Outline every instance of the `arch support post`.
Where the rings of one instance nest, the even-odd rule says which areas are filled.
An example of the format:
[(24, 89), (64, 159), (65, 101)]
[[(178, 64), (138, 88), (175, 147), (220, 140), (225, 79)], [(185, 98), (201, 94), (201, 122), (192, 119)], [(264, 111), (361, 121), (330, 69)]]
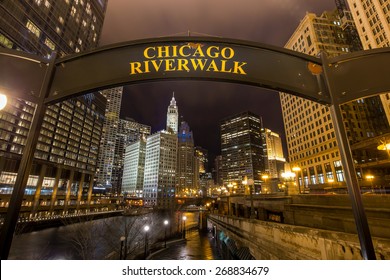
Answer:
[(331, 65), (329, 63), (325, 54), (322, 54), (323, 68), (326, 86), (325, 86), (331, 98), (330, 112), (335, 131), (336, 138), (339, 149), (346, 182), (351, 202), (357, 232), (359, 239), (363, 258), (367, 260), (375, 260), (376, 258), (368, 223), (367, 217), (365, 212), (360, 189), (353, 159), (352, 153), (342, 117), (341, 104), (339, 101), (342, 94), (333, 90)]
[(1, 260), (5, 260), (8, 259), (9, 253), (11, 246), (20, 211), (22, 202), (28, 179), (30, 174), (35, 152), (44, 118), (47, 106), (44, 102), (49, 93), (49, 89), (54, 76), (56, 55), (54, 52), (45, 73), (33, 117), (31, 125), (27, 136), (27, 140), (25, 145), (19, 166), (16, 179), (11, 196), (4, 223), (0, 235)]

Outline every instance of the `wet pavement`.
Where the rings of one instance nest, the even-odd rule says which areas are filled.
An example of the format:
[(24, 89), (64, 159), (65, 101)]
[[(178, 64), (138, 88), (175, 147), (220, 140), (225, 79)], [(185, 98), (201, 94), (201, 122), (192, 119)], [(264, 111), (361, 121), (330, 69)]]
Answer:
[(194, 229), (186, 232), (186, 241), (173, 243), (167, 245), (167, 249), (165, 249), (152, 255), (149, 259), (154, 260), (221, 260), (218, 250), (216, 246), (216, 242), (211, 233), (206, 233), (200, 232), (196, 229)]

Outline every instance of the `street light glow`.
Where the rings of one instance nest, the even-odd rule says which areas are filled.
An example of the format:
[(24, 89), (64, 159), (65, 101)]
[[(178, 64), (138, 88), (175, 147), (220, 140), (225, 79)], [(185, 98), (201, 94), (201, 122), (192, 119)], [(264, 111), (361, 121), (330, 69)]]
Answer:
[(293, 172), (297, 172), (301, 171), (301, 168), (298, 166), (294, 166), (292, 169)]
[(4, 109), (7, 104), (7, 99), (6, 95), (5, 95), (1, 93), (0, 94), (0, 110)]
[(295, 178), (296, 174), (292, 172), (288, 171), (289, 172), (285, 172), (281, 174), (282, 178), (288, 179), (289, 178)]
[(147, 232), (148, 232), (150, 228), (147, 224), (144, 228), (144, 231)]
[(182, 219), (185, 221), (187, 219), (186, 215), (185, 217), (184, 215)]
[(164, 225), (168, 225), (169, 221), (167, 220), (165, 220), (164, 223)]

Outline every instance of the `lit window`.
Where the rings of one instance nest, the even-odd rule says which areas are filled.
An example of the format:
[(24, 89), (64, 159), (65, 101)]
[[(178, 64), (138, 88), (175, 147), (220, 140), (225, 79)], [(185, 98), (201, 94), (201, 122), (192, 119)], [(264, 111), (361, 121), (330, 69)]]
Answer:
[(75, 17), (73, 16), (75, 16), (77, 11), (75, 7), (73, 6), (72, 5), (71, 12), (71, 16)]
[(50, 8), (50, 2), (47, 0), (45, 2), (45, 6), (46, 8)]
[(64, 20), (62, 16), (61, 15), (58, 19), (61, 24), (65, 23), (64, 22)]
[(1, 34), (0, 35), (0, 45), (1, 45), (7, 48), (11, 48), (13, 47), (13, 43), (7, 38)]
[(39, 37), (41, 33), (40, 29), (33, 23), (32, 23), (29, 19), (26, 25), (27, 28), (34, 34), (39, 38)]
[(42, 0), (35, 0), (35, 3), (39, 6), (41, 4)]
[(55, 50), (55, 45), (50, 39), (46, 38), (45, 40), (45, 44), (52, 50)]

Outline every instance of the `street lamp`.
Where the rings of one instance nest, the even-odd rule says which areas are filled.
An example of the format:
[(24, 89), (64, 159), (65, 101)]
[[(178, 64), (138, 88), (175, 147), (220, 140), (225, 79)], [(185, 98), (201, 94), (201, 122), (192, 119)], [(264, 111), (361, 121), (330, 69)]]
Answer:
[(164, 248), (166, 248), (167, 233), (167, 227), (169, 223), (169, 221), (167, 220), (164, 221), (165, 229), (165, 233), (164, 242), (165, 240), (164, 244)]
[(287, 189), (287, 193), (288, 195), (297, 194), (297, 190), (293, 188), (292, 187), (291, 182), (294, 181), (296, 174), (290, 171), (288, 171), (281, 174), (282, 178), (286, 181)]
[(265, 174), (261, 176), (261, 179), (264, 181), (265, 189), (266, 194), (268, 192), (267, 183), (267, 179), (269, 179), (269, 175)]
[(252, 191), (252, 184), (254, 183), (253, 179), (247, 179), (247, 176), (245, 176), (243, 182), (242, 180), (242, 184), (246, 187), (247, 186), (249, 186), (250, 204), (251, 208), (250, 209), (250, 219), (253, 219), (255, 217), (254, 212), (253, 196)]
[(150, 229), (150, 228), (147, 224), (144, 228), (145, 234), (144, 250), (144, 254), (145, 260), (148, 254), (148, 232)]
[(125, 236), (121, 236), (120, 239), (120, 260), (122, 260), (123, 256), (123, 247), (125, 239), (126, 239)]
[(371, 188), (372, 193), (373, 191), (373, 179), (376, 178), (372, 175), (366, 175), (365, 178), (370, 182)]
[(301, 168), (298, 166), (294, 166), (292, 169), (292, 171), (296, 173), (296, 180), (297, 178), (296, 182), (298, 186), (299, 195), (300, 194), (302, 193), (301, 190), (299, 179), (300, 175), (299, 177), (300, 173), (298, 176), (297, 173), (301, 171)]
[(184, 216), (182, 217), (183, 223), (183, 236), (182, 234), (184, 240), (186, 237), (186, 229), (185, 222), (187, 218), (188, 217)]
[(6, 95), (5, 95), (1, 93), (0, 94), (0, 110), (4, 109), (7, 104), (7, 99)]

